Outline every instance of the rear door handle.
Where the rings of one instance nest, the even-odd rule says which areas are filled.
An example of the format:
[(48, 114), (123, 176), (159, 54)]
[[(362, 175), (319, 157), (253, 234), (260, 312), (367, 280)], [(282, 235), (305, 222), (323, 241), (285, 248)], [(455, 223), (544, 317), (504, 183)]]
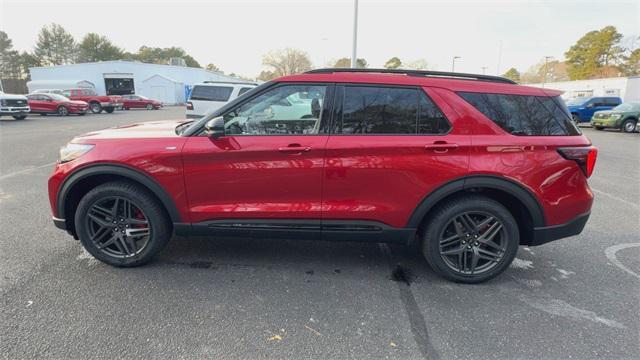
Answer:
[(459, 147), (458, 144), (453, 143), (449, 143), (442, 141), (437, 141), (433, 143), (425, 145), (425, 149), (427, 150), (431, 150), (437, 153), (443, 153), (448, 151), (457, 149)]
[(311, 149), (311, 147), (305, 147), (298, 145), (290, 145), (286, 147), (280, 147), (279, 146), (278, 151), (288, 153), (296, 153), (309, 152)]

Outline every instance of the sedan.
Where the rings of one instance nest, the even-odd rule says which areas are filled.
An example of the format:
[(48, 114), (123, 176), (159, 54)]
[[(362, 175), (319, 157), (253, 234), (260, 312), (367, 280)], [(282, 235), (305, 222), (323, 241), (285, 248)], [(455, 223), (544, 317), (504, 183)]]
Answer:
[(139, 95), (123, 95), (123, 109), (128, 110), (134, 108), (145, 108), (148, 110), (156, 110), (162, 107), (162, 102), (153, 99), (149, 99), (143, 96)]
[(28, 102), (31, 109), (31, 113), (38, 113), (42, 115), (53, 114), (64, 116), (71, 114), (85, 115), (89, 108), (87, 103), (83, 101), (71, 100), (65, 96), (53, 93), (35, 93), (27, 95)]

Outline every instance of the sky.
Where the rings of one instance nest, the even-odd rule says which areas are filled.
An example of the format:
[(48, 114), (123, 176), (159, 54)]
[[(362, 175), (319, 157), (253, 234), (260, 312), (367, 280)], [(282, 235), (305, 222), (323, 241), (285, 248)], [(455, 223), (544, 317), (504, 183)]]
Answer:
[[(117, 45), (133, 53), (142, 45), (157, 47), (181, 46), (202, 65), (214, 62), (222, 71), (253, 77), (262, 70), (261, 57), (270, 50), (290, 47), (307, 51), (315, 67), (326, 66), (337, 59), (351, 56), (353, 24), (353, 0), (226, 1), (130, 0), (70, 0), (64, 1), (0, 0), (0, 29), (7, 32), (17, 50), (32, 50), (39, 30), (44, 24), (59, 23), (79, 40), (85, 33), (94, 32), (105, 35)], [(390, 1), (359, 0), (358, 57), (365, 58), (371, 67), (381, 67), (390, 57), (397, 56), (405, 63), (424, 58), (433, 70), (450, 71), (453, 56), (458, 56), (454, 71), (492, 74), (503, 73), (512, 66), (523, 72), (548, 55), (562, 61), (564, 52), (586, 32), (613, 25), (625, 36), (624, 45), (630, 45), (640, 34), (640, 0), (563, 1), (498, 1)]]

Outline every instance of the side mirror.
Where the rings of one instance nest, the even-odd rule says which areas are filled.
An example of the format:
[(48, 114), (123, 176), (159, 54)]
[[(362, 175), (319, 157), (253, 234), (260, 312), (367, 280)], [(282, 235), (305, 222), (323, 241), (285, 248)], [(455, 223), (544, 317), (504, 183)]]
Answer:
[(216, 139), (220, 137), (224, 136), (224, 117), (217, 117), (207, 121), (204, 127), (206, 134), (210, 137)]

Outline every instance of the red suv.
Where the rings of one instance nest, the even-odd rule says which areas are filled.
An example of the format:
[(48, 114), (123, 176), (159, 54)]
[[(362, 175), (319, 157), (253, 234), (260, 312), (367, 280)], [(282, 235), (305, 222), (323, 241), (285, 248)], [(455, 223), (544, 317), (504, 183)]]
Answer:
[(48, 184), (55, 224), (79, 239), (88, 252), (103, 262), (116, 266), (136, 266), (147, 262), (166, 245), (172, 234), (279, 238), (402, 243), (416, 246), (436, 272), (451, 280), (470, 283), (485, 281), (504, 271), (513, 260), (519, 245), (537, 245), (581, 233), (589, 216), (594, 196), (587, 182), (594, 168), (597, 151), (573, 123), (558, 91), (522, 86), (503, 78), (483, 75), (421, 71), (342, 69), (321, 69), (298, 75), (288, 76), (260, 85), (210, 115), (190, 123), (182, 120), (140, 123), (89, 133), (78, 137), (61, 149), (61, 157)]
[(72, 100), (84, 101), (89, 104), (90, 112), (97, 114), (102, 112), (103, 110), (108, 113), (112, 113), (117, 109), (122, 109), (122, 96), (107, 95), (109, 96), (99, 95), (93, 89), (85, 88), (79, 88), (77, 89), (68, 89), (63, 91), (61, 94)]

